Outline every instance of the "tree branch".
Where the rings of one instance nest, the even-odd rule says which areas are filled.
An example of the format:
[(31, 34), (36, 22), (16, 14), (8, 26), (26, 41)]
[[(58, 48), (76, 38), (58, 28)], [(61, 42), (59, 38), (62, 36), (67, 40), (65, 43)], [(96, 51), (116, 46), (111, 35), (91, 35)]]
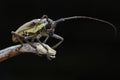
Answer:
[(9, 47), (4, 49), (0, 50), (0, 62), (1, 62), (15, 56), (19, 54), (30, 53), (34, 53), (38, 55), (47, 55), (47, 57), (50, 61), (52, 59), (50, 58), (55, 58), (56, 52), (55, 50), (50, 47), (46, 44), (42, 44), (48, 49), (48, 51), (41, 45), (38, 43), (34, 43), (34, 44), (37, 48), (37, 50), (29, 45), (30, 44), (25, 43), (27, 44), (24, 44), (21, 48), (21, 45), (20, 44), (12, 46)]

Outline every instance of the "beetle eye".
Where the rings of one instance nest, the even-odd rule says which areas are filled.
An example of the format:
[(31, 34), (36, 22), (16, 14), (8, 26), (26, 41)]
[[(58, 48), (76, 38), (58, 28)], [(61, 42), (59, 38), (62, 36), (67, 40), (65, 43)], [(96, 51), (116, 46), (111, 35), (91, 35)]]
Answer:
[(51, 27), (50, 23), (49, 25), (48, 23), (45, 27), (47, 28), (45, 29), (50, 29)]

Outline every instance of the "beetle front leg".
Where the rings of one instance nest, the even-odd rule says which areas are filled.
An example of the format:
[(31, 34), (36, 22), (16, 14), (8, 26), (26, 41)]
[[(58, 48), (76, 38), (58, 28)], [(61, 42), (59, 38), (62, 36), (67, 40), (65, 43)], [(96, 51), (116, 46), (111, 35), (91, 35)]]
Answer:
[(56, 34), (53, 34), (52, 37), (60, 40), (59, 42), (52, 47), (53, 49), (58, 47), (64, 40), (64, 38)]

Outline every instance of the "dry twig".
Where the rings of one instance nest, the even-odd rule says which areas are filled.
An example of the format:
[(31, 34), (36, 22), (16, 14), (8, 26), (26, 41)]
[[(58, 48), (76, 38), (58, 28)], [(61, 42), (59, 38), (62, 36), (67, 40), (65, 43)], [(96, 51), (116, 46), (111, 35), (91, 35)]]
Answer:
[(7, 48), (0, 50), (0, 62), (1, 62), (15, 56), (19, 54), (30, 53), (34, 53), (40, 55), (47, 55), (48, 59), (55, 58), (56, 52), (55, 50), (50, 47), (46, 44), (42, 44), (48, 49), (48, 51), (44, 48), (43, 47), (43, 46), (38, 43), (34, 43), (34, 44), (37, 48), (37, 50), (32, 47), (28, 44), (25, 44), (20, 48), (21, 45), (20, 44), (18, 45), (11, 46)]

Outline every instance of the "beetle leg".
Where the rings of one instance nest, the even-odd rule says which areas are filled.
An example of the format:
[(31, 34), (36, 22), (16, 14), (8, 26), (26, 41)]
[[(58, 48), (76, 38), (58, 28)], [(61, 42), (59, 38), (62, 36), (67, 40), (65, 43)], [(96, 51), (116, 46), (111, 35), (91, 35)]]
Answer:
[(58, 47), (64, 40), (64, 38), (56, 34), (53, 34), (51, 37), (61, 40), (51, 48), (53, 48), (53, 49)]
[(43, 42), (44, 43), (46, 43), (49, 38), (49, 36), (47, 36)]
[(21, 38), (25, 38), (24, 37), (13, 31), (10, 33)]
[(40, 40), (41, 36), (42, 35), (37, 35), (39, 36), (36, 36), (37, 41), (48, 51), (48, 50), (43, 44)]
[(20, 50), (23, 46), (24, 42), (18, 37), (16, 35), (17, 40), (21, 43), (21, 46), (16, 50)]
[(33, 36), (32, 41), (31, 39), (32, 44), (35, 40), (36, 36)]
[(16, 38), (21, 44), (21, 46), (16, 50), (20, 50), (23, 46), (24, 42), (19, 38), (23, 38), (23, 37), (13, 31), (11, 33), (16, 36)]
[(28, 37), (21, 36), (13, 31), (11, 33), (16, 36), (17, 40), (21, 43), (21, 47), (19, 49), (22, 47), (24, 43), (23, 42), (20, 38), (23, 38), (25, 42), (26, 42), (32, 46), (34, 48), (36, 48), (32, 43), (27, 40), (33, 37), (32, 36), (28, 36)]
[(36, 45), (35, 47), (32, 42), (31, 42), (26, 39), (25, 38), (25, 42), (26, 42), (34, 48), (36, 49)]

